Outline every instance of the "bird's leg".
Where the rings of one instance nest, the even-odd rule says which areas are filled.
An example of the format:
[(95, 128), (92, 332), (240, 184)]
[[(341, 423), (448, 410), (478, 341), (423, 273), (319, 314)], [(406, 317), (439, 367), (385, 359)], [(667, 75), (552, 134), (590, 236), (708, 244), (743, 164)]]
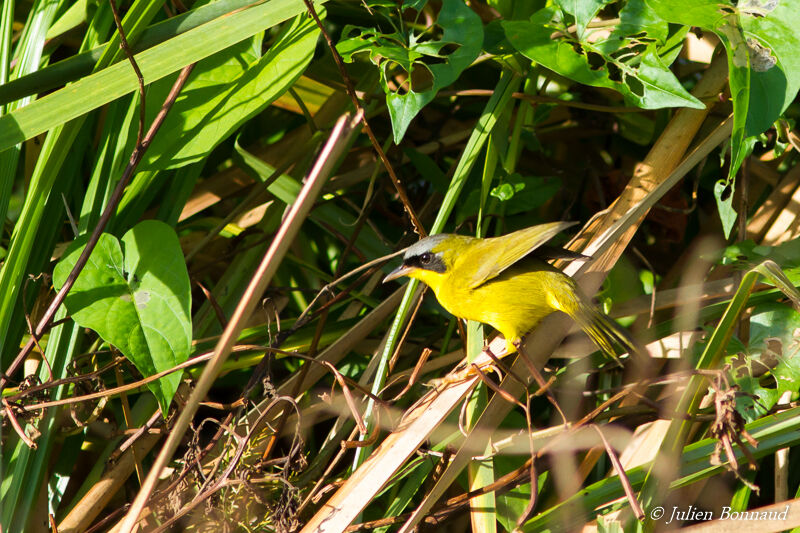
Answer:
[[(509, 355), (508, 351), (499, 355), (494, 353), (491, 348), (491, 343), (487, 338), (484, 342), (483, 353), (487, 355), (491, 360), (491, 362), (485, 362), (475, 366), (482, 371), (492, 367), (496, 367), (507, 373), (509, 372), (508, 368), (499, 360)], [(471, 371), (471, 375), (475, 373), (474, 366)]]
[[(510, 369), (500, 361), (514, 351), (508, 348), (505, 352), (499, 354), (495, 354), (491, 347), (491, 342), (484, 341), (483, 354), (491, 360), (486, 362), (485, 357), (479, 363), (462, 361), (456, 368), (443, 378), (431, 380), (434, 386), (446, 385), (452, 383), (459, 382), (474, 377), (479, 373), (483, 373), (487, 370), (494, 368), (503, 373), (510, 374)], [(523, 382), (518, 376), (514, 376), (518, 381)]]
[(568, 425), (568, 420), (555, 397), (550, 389), (551, 382), (546, 382), (541, 374), (522, 348), (522, 339), (517, 339), (513, 341), (513, 343), (517, 350), (521, 358), (527, 367), (540, 389), (539, 394), (544, 393), (550, 402), (559, 413), (565, 425)]
[(483, 354), (489, 357), (490, 361), (483, 360), (478, 363), (463, 361), (446, 376), (443, 378), (431, 380), (434, 386), (446, 385), (474, 377), (479, 373), (483, 373), (487, 370), (493, 368), (499, 368), (507, 373), (508, 371), (500, 362), (500, 358), (504, 357), (508, 354), (495, 355), (491, 349), (491, 343), (484, 341)]
[(484, 347), (483, 351), (494, 363), (486, 363), (483, 367), (495, 366), (507, 374), (511, 374), (511, 371), (506, 365), (501, 362), (501, 358), (506, 357), (510, 353), (507, 351), (499, 355), (496, 354), (492, 351), (490, 342), (487, 342)]

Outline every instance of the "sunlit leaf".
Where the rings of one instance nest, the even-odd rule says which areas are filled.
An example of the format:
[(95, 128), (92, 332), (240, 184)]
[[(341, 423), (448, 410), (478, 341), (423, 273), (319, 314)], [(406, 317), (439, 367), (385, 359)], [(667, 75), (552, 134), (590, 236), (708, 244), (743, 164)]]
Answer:
[[(103, 234), (64, 302), (73, 319), (82, 326), (96, 331), (100, 337), (123, 353), (146, 378), (183, 362), (188, 358), (192, 338), (190, 313), (191, 301), (190, 282), (178, 239), (173, 229), (162, 222), (150, 220), (139, 223), (124, 235), (121, 241), (109, 234)], [(178, 371), (148, 384), (165, 414), (180, 382), (182, 372)], [(86, 237), (76, 241), (54, 270), (53, 281), (57, 289), (63, 285), (85, 246)]]

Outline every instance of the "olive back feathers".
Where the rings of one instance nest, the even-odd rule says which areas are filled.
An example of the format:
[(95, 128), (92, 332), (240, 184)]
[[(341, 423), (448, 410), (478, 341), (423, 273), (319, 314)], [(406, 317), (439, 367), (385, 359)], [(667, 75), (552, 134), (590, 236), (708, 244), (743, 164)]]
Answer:
[(475, 288), (498, 275), (531, 253), (551, 239), (558, 233), (575, 224), (574, 222), (554, 222), (530, 227), (499, 237), (483, 239), (476, 245), (476, 255), (480, 257), (480, 263), (476, 265), (467, 283), (469, 288)]

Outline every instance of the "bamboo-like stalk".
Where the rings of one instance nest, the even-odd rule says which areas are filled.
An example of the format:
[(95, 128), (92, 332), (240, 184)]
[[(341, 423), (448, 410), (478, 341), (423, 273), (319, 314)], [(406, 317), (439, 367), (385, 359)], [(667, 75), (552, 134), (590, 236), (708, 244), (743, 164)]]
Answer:
[(246, 323), (255, 308), (311, 208), (324, 183), (347, 145), (347, 140), (355, 132), (359, 117), (343, 116), (337, 123), (298, 197), (287, 213), (281, 227), (263, 258), (223, 334), (217, 344), (214, 355), (205, 369), (150, 470), (148, 475), (120, 527), (121, 533), (131, 533), (154, 488), (162, 469), (167, 465), (189, 425), (200, 403), (206, 396)]

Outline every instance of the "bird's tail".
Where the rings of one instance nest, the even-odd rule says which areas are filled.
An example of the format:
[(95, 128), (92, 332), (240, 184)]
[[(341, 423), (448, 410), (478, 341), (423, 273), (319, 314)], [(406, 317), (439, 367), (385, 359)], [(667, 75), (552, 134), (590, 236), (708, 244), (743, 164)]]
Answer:
[(591, 339), (603, 353), (617, 362), (620, 362), (613, 344), (617, 344), (633, 357), (638, 357), (644, 353), (643, 349), (625, 329), (604, 313), (579, 293), (576, 286), (568, 302), (561, 302), (560, 310), (568, 314)]
[(588, 302), (585, 306), (581, 306), (580, 310), (573, 318), (581, 328), (604, 353), (619, 363), (614, 347), (615, 342), (633, 357), (643, 354), (642, 349), (626, 330), (605, 314)]

